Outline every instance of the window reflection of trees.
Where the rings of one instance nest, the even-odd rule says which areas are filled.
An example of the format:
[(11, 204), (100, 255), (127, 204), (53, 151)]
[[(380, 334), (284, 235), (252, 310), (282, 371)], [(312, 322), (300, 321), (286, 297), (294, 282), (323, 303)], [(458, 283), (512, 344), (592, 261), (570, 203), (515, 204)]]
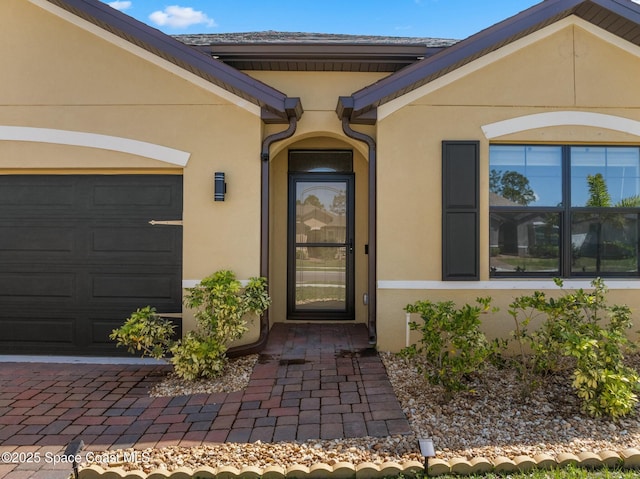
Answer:
[(620, 272), (637, 270), (637, 213), (627, 212), (611, 211), (612, 207), (618, 210), (625, 208), (635, 208), (640, 206), (640, 197), (636, 195), (622, 199), (613, 205), (606, 181), (601, 173), (587, 176), (589, 196), (585, 206), (593, 210), (573, 214), (571, 227), (572, 235), (572, 270), (579, 272), (593, 272), (598, 274), (604, 271), (613, 271)]
[[(571, 269), (573, 273), (634, 272), (638, 271), (638, 213), (628, 210), (640, 207), (640, 194), (626, 197), (613, 204), (605, 179), (600, 172), (586, 177), (589, 196), (585, 206), (571, 209)], [(510, 211), (500, 212), (493, 210), (490, 219), (490, 260), (492, 273), (503, 272), (559, 272), (560, 250), (560, 215), (554, 212), (544, 213), (537, 211)], [(515, 208), (526, 205), (535, 200), (535, 192), (531, 188), (528, 178), (520, 173), (508, 170), (504, 172), (492, 169), (489, 177), (490, 205)], [(614, 209), (623, 211), (610, 211)]]

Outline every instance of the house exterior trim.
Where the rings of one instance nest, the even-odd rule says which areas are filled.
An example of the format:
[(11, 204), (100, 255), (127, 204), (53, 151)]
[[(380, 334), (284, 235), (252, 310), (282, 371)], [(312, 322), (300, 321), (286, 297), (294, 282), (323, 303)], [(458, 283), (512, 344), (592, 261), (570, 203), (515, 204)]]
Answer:
[(533, 129), (568, 125), (577, 126), (586, 126), (607, 129), (640, 136), (640, 121), (633, 120), (613, 115), (578, 111), (558, 111), (556, 112), (548, 112), (523, 116), (489, 124), (482, 126), (482, 130), (486, 138), (490, 140), (503, 136)]
[[(502, 281), (498, 280), (486, 281), (474, 281), (459, 282), (445, 281), (428, 281), (378, 280), (378, 289), (383, 290), (499, 290), (531, 290), (556, 289), (558, 288), (552, 279), (546, 280), (514, 280)], [(637, 290), (640, 282), (633, 280), (618, 280), (607, 278), (607, 288), (613, 290)], [(586, 280), (563, 280), (563, 286), (566, 289), (591, 288), (591, 279)]]
[(188, 163), (191, 153), (151, 143), (120, 137), (84, 132), (54, 129), (16, 126), (0, 126), (0, 140), (11, 141), (35, 142), (74, 146), (115, 151), (148, 158), (183, 167)]
[[(570, 17), (583, 18), (584, 23), (602, 29), (626, 42), (637, 45), (640, 37), (640, 7), (632, 2), (616, 0), (546, 0), (524, 11), (458, 43), (433, 56), (416, 63), (374, 84), (357, 91), (351, 96), (353, 100), (353, 114), (351, 121), (355, 121), (370, 110), (377, 107), (382, 118), (408, 103), (417, 96), (411, 94), (416, 90), (454, 72), (459, 74), (461, 69), (496, 52), (504, 53), (506, 48), (523, 41), (527, 43), (535, 40), (539, 32), (543, 31), (543, 37), (555, 28), (576, 21)], [(399, 99), (401, 104), (394, 109), (383, 111), (382, 106)], [(427, 92), (422, 90), (418, 96), (424, 96)]]
[(640, 57), (640, 48), (576, 16), (570, 16), (517, 41), (503, 47), (430, 82), (423, 86), (378, 107), (378, 120), (381, 120), (417, 100), (431, 93), (473, 73), (519, 50), (551, 36), (563, 29), (570, 26), (576, 26), (629, 53)]

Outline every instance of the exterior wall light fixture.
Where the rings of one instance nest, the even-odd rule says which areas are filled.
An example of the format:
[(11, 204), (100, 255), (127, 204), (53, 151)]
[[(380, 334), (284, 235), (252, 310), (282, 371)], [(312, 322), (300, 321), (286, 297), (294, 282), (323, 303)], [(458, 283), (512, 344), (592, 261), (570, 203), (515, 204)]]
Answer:
[(214, 172), (214, 201), (224, 201), (225, 199), (226, 190), (225, 173), (223, 172)]

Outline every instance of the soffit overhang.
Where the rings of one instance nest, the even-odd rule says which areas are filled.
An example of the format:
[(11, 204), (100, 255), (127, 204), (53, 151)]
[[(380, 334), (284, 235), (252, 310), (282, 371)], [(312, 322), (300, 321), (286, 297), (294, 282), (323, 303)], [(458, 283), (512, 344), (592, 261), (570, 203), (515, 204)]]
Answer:
[(384, 72), (395, 72), (422, 59), (429, 57), (458, 42), (454, 39), (398, 37), (267, 31), (256, 32), (208, 34), (186, 34), (173, 36), (178, 40), (240, 70), (299, 71)]
[(197, 76), (217, 86), (234, 95), (259, 107), (263, 121), (270, 123), (288, 123), (291, 115), (299, 119), (302, 114), (302, 108), (299, 98), (289, 98), (283, 93), (209, 56), (178, 41), (170, 36), (139, 21), (117, 10), (98, 0), (46, 0), (47, 2), (65, 10), (80, 18)]
[(349, 97), (340, 97), (336, 111), (340, 117), (347, 115), (352, 123), (372, 124), (378, 107), (421, 87), (486, 55), (572, 15), (577, 17), (633, 44), (640, 46), (640, 5), (634, 3), (630, 0), (544, 0), (543, 2), (474, 35), (432, 56), (405, 68), (375, 83), (356, 92)]

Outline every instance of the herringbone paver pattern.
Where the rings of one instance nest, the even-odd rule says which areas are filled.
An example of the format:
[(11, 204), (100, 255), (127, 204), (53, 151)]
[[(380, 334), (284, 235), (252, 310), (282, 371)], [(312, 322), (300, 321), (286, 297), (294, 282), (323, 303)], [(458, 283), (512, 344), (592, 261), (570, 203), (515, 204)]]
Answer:
[(21, 459), (32, 457), (38, 452), (39, 461), (5, 461), (0, 464), (0, 476), (9, 479), (46, 477), (52, 479), (67, 477), (71, 467), (67, 464), (54, 465), (47, 458), (60, 454), (69, 442), (81, 437), (88, 451), (131, 447), (142, 448), (175, 445), (192, 446), (214, 442), (269, 442), (403, 434), (411, 432), (408, 423), (396, 399), (382, 363), (373, 349), (368, 347), (366, 330), (360, 325), (315, 324), (294, 326), (279, 324), (272, 328), (267, 346), (254, 369), (249, 385), (244, 391), (225, 394), (201, 394), (168, 398), (150, 398), (147, 391), (171, 369), (167, 366), (24, 363), (0, 363), (0, 451)]

